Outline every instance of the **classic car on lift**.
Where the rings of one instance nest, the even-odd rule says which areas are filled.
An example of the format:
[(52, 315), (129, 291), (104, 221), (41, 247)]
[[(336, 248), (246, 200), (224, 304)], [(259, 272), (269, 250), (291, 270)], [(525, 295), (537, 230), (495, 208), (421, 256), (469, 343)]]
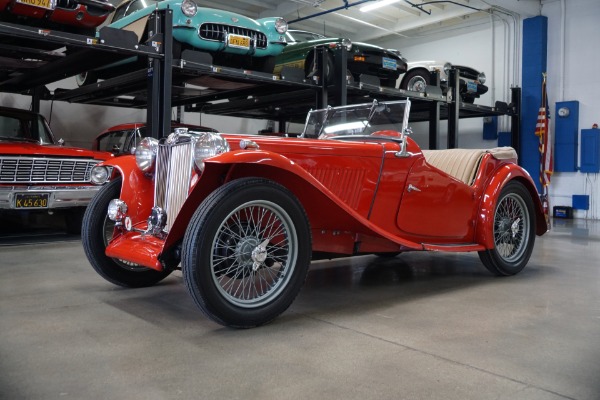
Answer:
[(371, 75), (379, 78), (381, 86), (394, 87), (398, 76), (406, 71), (407, 63), (398, 50), (386, 49), (374, 45), (357, 42), (352, 42), (348, 39), (342, 38), (329, 38), (320, 34), (298, 30), (288, 30), (286, 34), (288, 44), (281, 54), (276, 59), (275, 74), (280, 74), (284, 66), (303, 69), (307, 77), (311, 77), (318, 73), (318, 56), (316, 57), (315, 47), (323, 46), (329, 50), (326, 57), (328, 76), (328, 82), (332, 82), (334, 67), (334, 57), (331, 49), (337, 46), (344, 46), (349, 53), (347, 64), (347, 76), (358, 82), (361, 74)]
[(34, 26), (93, 35), (96, 27), (103, 23), (115, 8), (108, 0), (0, 0), (0, 21), (16, 22)]
[[(135, 149), (137, 145), (147, 134), (146, 123), (142, 122), (130, 123), (121, 124), (108, 128), (99, 134), (94, 140), (92, 144), (92, 150), (110, 152), (116, 155), (130, 154)], [(189, 130), (197, 132), (212, 132), (217, 133), (217, 129), (202, 126), (178, 123), (171, 123), (171, 129), (186, 128)]]
[(85, 207), (100, 187), (90, 182), (92, 168), (97, 164), (112, 157), (111, 153), (91, 151), (84, 149), (63, 146), (60, 141), (56, 141), (45, 119), (37, 113), (12, 108), (0, 107), (0, 212), (9, 213), (40, 212), (52, 212), (63, 211), (68, 232), (78, 233), (81, 228), (81, 221)]
[(450, 70), (454, 69), (459, 71), (459, 92), (462, 100), (466, 103), (474, 103), (474, 100), (484, 94), (488, 91), (488, 87), (484, 85), (486, 81), (486, 74), (468, 66), (454, 65), (450, 62), (430, 61), (408, 62), (407, 71), (398, 82), (398, 88), (418, 92), (424, 93), (426, 89), (431, 83), (431, 73), (436, 72), (439, 74), (440, 86), (444, 95), (447, 93), (450, 86), (449, 77)]
[(186, 287), (197, 305), (208, 317), (221, 324), (237, 327), (253, 327), (269, 322), (288, 308), (302, 287), (312, 259), (375, 253), (392, 255), (408, 251), (478, 252), (482, 263), (495, 275), (514, 275), (523, 269), (531, 256), (535, 238), (548, 230), (534, 183), (528, 173), (516, 164), (516, 152), (510, 147), (487, 150), (423, 150), (408, 136), (409, 100), (321, 109), (309, 112), (302, 137), (294, 138), (201, 133), (179, 130), (160, 140), (145, 138), (132, 155), (120, 157), (93, 168), (94, 181), (105, 185), (90, 204), (84, 217), (83, 248), (93, 268), (109, 282), (126, 287), (151, 286), (181, 267)]
[[(282, 52), (286, 44), (285, 33), (287, 29), (287, 23), (283, 18), (275, 17), (262, 18), (255, 20), (237, 13), (211, 8), (199, 7), (194, 0), (128, 0), (118, 6), (108, 26), (112, 28), (122, 29), (134, 32), (141, 43), (147, 40), (147, 22), (153, 10), (170, 8), (173, 12), (174, 57), (178, 58), (183, 50), (190, 49), (205, 52), (211, 55), (213, 64), (228, 67), (242, 68), (271, 73), (275, 64), (275, 57)], [(144, 61), (136, 57), (77, 75), (77, 82), (80, 86), (94, 83), (98, 79), (106, 79), (131, 70), (137, 65), (145, 67)]]

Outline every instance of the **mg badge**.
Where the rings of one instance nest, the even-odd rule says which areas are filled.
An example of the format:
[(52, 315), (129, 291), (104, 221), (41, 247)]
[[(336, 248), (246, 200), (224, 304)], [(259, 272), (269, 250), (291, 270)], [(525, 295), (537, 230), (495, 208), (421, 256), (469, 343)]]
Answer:
[(239, 19), (235, 17), (231, 17), (231, 19), (233, 23), (237, 23), (239, 20)]

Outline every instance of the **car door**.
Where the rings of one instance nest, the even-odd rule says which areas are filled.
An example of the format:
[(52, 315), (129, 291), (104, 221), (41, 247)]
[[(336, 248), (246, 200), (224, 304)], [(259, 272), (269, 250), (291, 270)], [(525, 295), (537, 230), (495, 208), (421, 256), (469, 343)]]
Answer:
[(439, 170), (427, 164), (422, 156), (413, 166), (407, 178), (397, 218), (397, 225), (401, 231), (414, 236), (422, 237), (423, 242), (434, 242), (439, 239), (447, 243), (449, 239), (460, 243), (472, 241), (477, 204), (475, 191), (471, 187)]

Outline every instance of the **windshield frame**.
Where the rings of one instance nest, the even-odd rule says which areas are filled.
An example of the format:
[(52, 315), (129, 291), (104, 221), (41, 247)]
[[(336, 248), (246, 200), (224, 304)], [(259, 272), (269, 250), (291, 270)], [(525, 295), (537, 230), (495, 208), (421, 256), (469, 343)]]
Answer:
[[(334, 139), (351, 138), (372, 137), (373, 133), (380, 131), (395, 131), (399, 133), (398, 137), (403, 138), (408, 126), (410, 107), (410, 99), (380, 102), (375, 100), (371, 103), (365, 103), (311, 110), (307, 115), (304, 128), (300, 137), (316, 139)], [(403, 112), (402, 118), (398, 115), (392, 115), (392, 111)], [(380, 119), (373, 125), (373, 119), (376, 115)], [(392, 124), (392, 129), (388, 128)]]

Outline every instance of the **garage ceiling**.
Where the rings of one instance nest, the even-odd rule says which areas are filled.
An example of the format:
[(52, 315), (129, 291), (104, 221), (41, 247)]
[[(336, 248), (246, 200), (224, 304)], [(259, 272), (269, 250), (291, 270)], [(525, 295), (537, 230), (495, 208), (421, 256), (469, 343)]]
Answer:
[[(539, 15), (541, 5), (540, 0), (454, 0), (450, 1), (428, 0), (400, 0), (372, 11), (363, 12), (359, 9), (365, 6), (374, 4), (383, 0), (298, 0), (284, 1), (230, 0), (217, 7), (255, 18), (273, 16), (281, 16), (290, 21), (329, 11), (329, 13), (292, 23), (290, 27), (294, 29), (302, 29), (325, 34), (329, 36), (344, 37), (354, 40), (377, 42), (382, 39), (388, 40), (394, 37), (408, 37), (449, 27), (474, 23), (481, 19), (489, 19), (489, 12), (494, 9), (504, 12), (510, 12), (523, 18)], [(204, 2), (203, 6), (216, 7), (213, 2)]]

